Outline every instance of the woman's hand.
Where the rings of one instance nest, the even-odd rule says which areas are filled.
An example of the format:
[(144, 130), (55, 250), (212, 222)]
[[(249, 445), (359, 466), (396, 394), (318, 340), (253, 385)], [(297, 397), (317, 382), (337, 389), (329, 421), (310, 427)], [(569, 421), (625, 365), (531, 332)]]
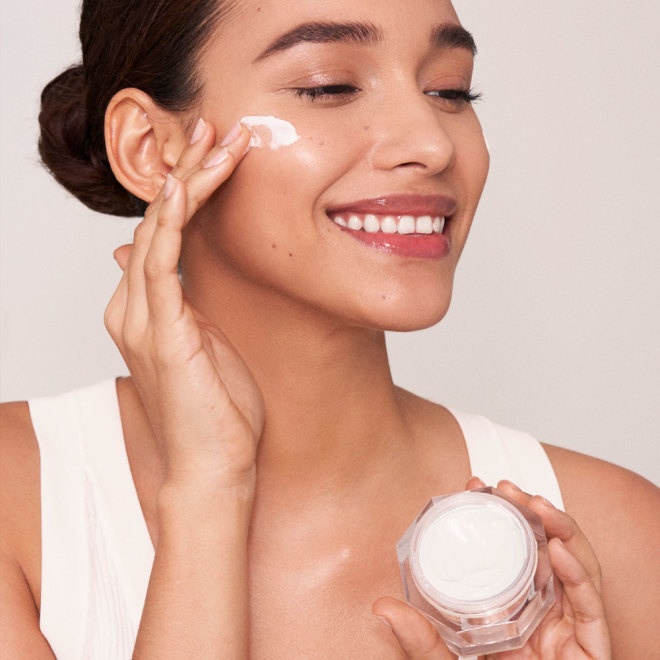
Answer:
[(212, 648), (214, 657), (247, 658), (249, 625), (247, 547), (255, 482), (255, 458), (264, 418), (263, 398), (246, 366), (226, 338), (195, 309), (186, 298), (177, 275), (183, 229), (206, 200), (229, 177), (246, 152), (251, 134), (238, 124), (217, 148), (213, 128), (200, 120), (189, 144), (135, 231), (133, 246), (122, 246), (114, 255), (125, 273), (106, 311), (106, 326), (125, 359), (166, 459), (167, 474), (158, 498), (158, 530), (155, 556), (133, 658), (208, 657)]
[[(539, 496), (532, 496), (523, 492), (510, 482), (502, 481), (497, 488), (513, 499), (541, 516), (549, 541), (549, 552), (555, 576), (556, 602), (522, 649), (496, 654), (492, 657), (510, 660), (587, 660), (606, 660), (611, 658), (610, 641), (601, 594), (601, 578), (599, 564), (589, 543), (573, 519)], [(407, 656), (415, 660), (438, 660), (446, 657), (447, 649), (440, 635), (425, 617), (412, 607), (393, 598), (381, 598), (373, 604), (373, 612), (390, 626)], [(483, 482), (473, 478), (467, 484), (468, 489), (483, 487)]]
[(247, 129), (237, 124), (220, 146), (216, 146), (213, 127), (200, 120), (191, 141), (135, 231), (133, 245), (120, 247), (114, 255), (125, 273), (106, 310), (105, 322), (127, 365), (147, 412), (154, 432), (165, 453), (167, 464), (166, 483), (196, 482), (206, 477), (230, 487), (253, 482), (256, 450), (263, 423), (264, 410), (262, 397), (246, 365), (221, 332), (207, 321), (187, 300), (180, 284), (178, 270), (183, 228), (216, 189), (226, 181), (247, 151), (250, 135)]

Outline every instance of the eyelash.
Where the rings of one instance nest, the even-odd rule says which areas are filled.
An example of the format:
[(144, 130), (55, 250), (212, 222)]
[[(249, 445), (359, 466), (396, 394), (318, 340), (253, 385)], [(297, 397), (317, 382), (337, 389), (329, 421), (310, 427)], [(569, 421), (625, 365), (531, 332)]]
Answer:
[[(299, 98), (306, 98), (313, 101), (321, 98), (340, 97), (349, 95), (361, 91), (357, 88), (349, 85), (326, 85), (317, 87), (303, 88), (296, 88), (294, 91)], [(471, 89), (449, 89), (447, 90), (436, 90), (426, 93), (433, 97), (444, 99), (456, 104), (471, 104), (481, 99), (483, 94), (475, 92)]]

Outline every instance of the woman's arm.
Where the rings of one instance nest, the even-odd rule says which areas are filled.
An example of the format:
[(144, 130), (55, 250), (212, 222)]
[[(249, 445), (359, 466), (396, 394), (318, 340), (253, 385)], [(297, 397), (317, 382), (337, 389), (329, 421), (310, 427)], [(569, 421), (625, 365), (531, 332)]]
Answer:
[(40, 536), (40, 520), (39, 449), (32, 427), (27, 402), (0, 404), (0, 659), (12, 660), (18, 658), (32, 658), (36, 660), (53, 660), (55, 656), (39, 628), (39, 612), (36, 600), (39, 596), (37, 584), (30, 585), (30, 579), (38, 579)]
[(557, 447), (547, 446), (546, 450), (556, 471), (567, 511), (577, 522), (589, 540), (599, 561), (602, 574), (602, 593), (612, 640), (613, 657), (617, 659), (653, 657), (660, 647), (660, 629), (652, 624), (653, 614), (660, 611), (660, 563), (657, 558), (660, 541), (660, 489), (639, 475), (605, 461)]
[(249, 133), (246, 129), (235, 130), (231, 142), (216, 148), (213, 128), (200, 122), (194, 142), (183, 151), (179, 161), (136, 230), (133, 245), (120, 248), (115, 255), (124, 275), (106, 311), (106, 326), (121, 351), (146, 410), (166, 464), (166, 478), (158, 498), (158, 536), (154, 563), (135, 649), (135, 658), (247, 658), (248, 650), (247, 541), (254, 492), (256, 450), (263, 422), (263, 400), (245, 364), (217, 328), (211, 326), (186, 300), (177, 273), (183, 228), (205, 201), (228, 178), (248, 147)]

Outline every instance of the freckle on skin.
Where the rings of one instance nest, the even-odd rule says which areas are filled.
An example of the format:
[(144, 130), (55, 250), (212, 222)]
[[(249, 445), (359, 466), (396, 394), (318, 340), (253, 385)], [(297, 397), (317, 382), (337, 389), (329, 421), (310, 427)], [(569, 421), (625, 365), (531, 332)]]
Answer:
[(367, 131), (371, 128), (370, 127), (369, 125), (365, 125), (363, 128), (363, 130)]
[(272, 248), (275, 249), (276, 249), (277, 245), (276, 247), (276, 244), (272, 244)]
[(293, 255), (290, 251), (288, 254), (289, 257), (293, 257)]
[(324, 146), (325, 142), (324, 141), (320, 141), (319, 144), (319, 146)]

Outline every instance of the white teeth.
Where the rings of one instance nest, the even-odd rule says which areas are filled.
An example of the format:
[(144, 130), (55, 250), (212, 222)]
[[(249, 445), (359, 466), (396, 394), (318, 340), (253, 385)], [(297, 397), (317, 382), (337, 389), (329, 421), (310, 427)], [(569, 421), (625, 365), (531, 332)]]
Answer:
[(382, 219), (381, 226), (381, 232), (391, 234), (397, 233), (397, 222), (395, 217), (391, 216), (386, 216)]
[(364, 224), (364, 231), (371, 233), (377, 233), (381, 227), (379, 219), (374, 215), (370, 214), (365, 217)]
[(406, 216), (402, 216), (399, 222), (398, 229), (398, 233), (403, 235), (415, 233), (415, 217), (408, 215)]
[(374, 214), (368, 214), (363, 217), (359, 215), (353, 214), (348, 216), (336, 215), (332, 217), (333, 222), (341, 227), (347, 227), (355, 231), (364, 231), (368, 233), (376, 233), (381, 232), (389, 234), (397, 233), (401, 235), (418, 234), (428, 235), (434, 233), (438, 234), (443, 232), (445, 224), (445, 218), (440, 216), (432, 217), (427, 215), (416, 217), (411, 215), (395, 216), (391, 215), (383, 216), (378, 216)]
[(416, 233), (423, 234), (431, 234), (433, 231), (433, 219), (429, 216), (422, 216), (417, 218), (416, 223)]
[(433, 221), (433, 232), (436, 233), (442, 233), (443, 229), (444, 229), (445, 219), (444, 217), (436, 217)]
[(362, 220), (358, 216), (350, 215), (348, 222), (348, 228), (357, 231), (362, 230), (363, 226)]

